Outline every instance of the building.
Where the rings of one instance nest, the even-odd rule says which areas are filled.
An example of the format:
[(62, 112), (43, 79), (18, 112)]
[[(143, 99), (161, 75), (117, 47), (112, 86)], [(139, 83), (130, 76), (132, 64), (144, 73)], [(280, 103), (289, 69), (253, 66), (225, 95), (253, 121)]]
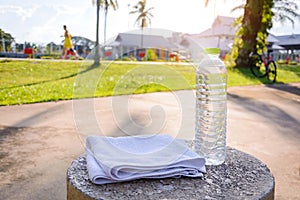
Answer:
[(191, 37), (195, 40), (204, 48), (219, 48), (221, 53), (221, 54), (225, 54), (229, 52), (233, 44), (234, 39), (235, 35), (236, 29), (233, 25), (233, 23), (235, 19), (230, 17), (218, 16), (213, 23), (211, 28), (208, 29), (198, 34), (193, 34), (188, 36)]
[(275, 43), (278, 45), (282, 47), (284, 48), (279, 50), (278, 49), (278, 54), (277, 54), (279, 59), (287, 59), (296, 60), (299, 62), (300, 62), (299, 58), (300, 54), (300, 34), (293, 34), (289, 35), (286, 35), (276, 36), (277, 40), (278, 38), (278, 43)]
[(104, 45), (103, 50), (104, 57), (107, 59), (115, 59), (121, 57), (129, 57), (134, 56), (137, 60), (141, 60), (147, 55), (146, 51), (150, 49), (156, 53), (157, 59), (165, 60), (168, 59), (168, 54), (177, 49), (177, 47), (171, 40), (160, 35), (137, 34), (131, 33), (119, 33), (116, 38), (112, 41)]
[[(195, 40), (201, 45), (205, 48), (219, 48), (222, 56), (230, 51), (234, 41), (236, 29), (233, 25), (235, 18), (221, 16), (217, 16), (217, 17), (212, 25), (212, 27), (202, 32), (202, 33), (190, 35), (189, 37), (191, 37)], [(298, 56), (299, 58), (300, 46), (300, 34), (286, 35), (280, 36), (276, 36), (270, 33), (267, 40), (268, 42), (268, 49), (274, 59), (281, 59), (290, 58), (294, 59)]]
[[(233, 26), (235, 18), (222, 16), (217, 16), (215, 20), (210, 28), (198, 34), (186, 34), (175, 32), (168, 32), (168, 34), (164, 34), (164, 31), (159, 34), (151, 34), (151, 30), (156, 31), (152, 29), (149, 29), (145, 32), (120, 33), (111, 41), (104, 45), (104, 57), (107, 59), (114, 59), (126, 56), (133, 56), (139, 60), (143, 59), (146, 54), (147, 49), (153, 49), (157, 55), (158, 59), (165, 60), (169, 59), (169, 55), (175, 52), (188, 57), (188, 49), (191, 48), (190, 43), (196, 43), (197, 47), (208, 48), (219, 48), (221, 56), (227, 54), (231, 49), (234, 42), (235, 34), (237, 27)], [(269, 34), (268, 39), (268, 49), (274, 60), (280, 59), (293, 58), (299, 57), (300, 47), (300, 34), (287, 35), (281, 36), (276, 36), (272, 34)]]

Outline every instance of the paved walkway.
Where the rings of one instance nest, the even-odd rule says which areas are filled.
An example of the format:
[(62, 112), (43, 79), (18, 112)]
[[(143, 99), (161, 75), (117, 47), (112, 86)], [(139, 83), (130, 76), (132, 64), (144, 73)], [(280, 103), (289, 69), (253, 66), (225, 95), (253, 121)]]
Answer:
[[(56, 199), (60, 200), (66, 198), (66, 171), (72, 160), (84, 152), (84, 137), (89, 134), (118, 135), (157, 133), (168, 133), (181, 138), (191, 138), (194, 131), (194, 91), (181, 91), (173, 93), (153, 93), (141, 95), (102, 98), (73, 101), (65, 101), (24, 105), (0, 107), (0, 156), (1, 160), (0, 171), (0, 199), (45, 199)], [(275, 177), (276, 184), (275, 199), (296, 199), (300, 197), (300, 83), (285, 85), (234, 87), (228, 88), (228, 130), (227, 139), (228, 145), (253, 155), (268, 165)]]

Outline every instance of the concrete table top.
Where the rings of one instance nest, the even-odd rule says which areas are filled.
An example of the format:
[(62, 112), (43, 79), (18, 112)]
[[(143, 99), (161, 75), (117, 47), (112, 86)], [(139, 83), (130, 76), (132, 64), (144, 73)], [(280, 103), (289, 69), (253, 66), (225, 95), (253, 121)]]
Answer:
[(102, 185), (94, 185), (89, 179), (86, 164), (85, 156), (81, 156), (74, 160), (67, 171), (67, 200), (110, 199), (172, 199), (231, 199), (274, 199), (274, 189), (275, 185), (274, 178), (267, 166), (259, 160), (250, 155), (235, 149), (228, 147), (226, 160), (224, 164), (217, 166), (207, 166), (207, 172), (203, 178), (182, 178), (154, 179), (143, 179), (127, 182)]

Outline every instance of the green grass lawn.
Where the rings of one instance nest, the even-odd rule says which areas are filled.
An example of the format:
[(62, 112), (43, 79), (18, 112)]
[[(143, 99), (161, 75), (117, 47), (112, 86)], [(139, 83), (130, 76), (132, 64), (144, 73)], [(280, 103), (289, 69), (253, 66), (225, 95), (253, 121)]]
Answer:
[[(134, 94), (150, 92), (180, 90), (195, 89), (195, 68), (190, 64), (185, 63), (181, 64), (174, 63), (170, 64), (157, 62), (151, 63), (137, 62), (139, 63), (103, 62), (100, 67), (93, 67), (91, 61), (64, 62), (27, 60), (23, 61), (13, 60), (0, 60), (0, 105), (10, 105), (63, 100), (87, 97), (97, 97), (126, 94)], [(268, 83), (266, 79), (258, 79), (253, 76), (249, 69), (237, 69), (228, 67), (228, 87), (233, 86), (237, 86), (263, 84)], [(300, 82), (300, 66), (294, 66), (280, 65), (278, 69), (277, 83)]]

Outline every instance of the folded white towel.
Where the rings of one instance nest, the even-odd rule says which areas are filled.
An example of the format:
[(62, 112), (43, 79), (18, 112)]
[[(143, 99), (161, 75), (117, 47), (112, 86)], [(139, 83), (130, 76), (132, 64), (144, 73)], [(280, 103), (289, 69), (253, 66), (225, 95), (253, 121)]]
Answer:
[(88, 136), (86, 140), (86, 150), (87, 168), (89, 176), (93, 183), (98, 184), (103, 184), (110, 183), (133, 180), (141, 178), (161, 178), (187, 176), (190, 177), (202, 177), (205, 172), (205, 160), (188, 148), (184, 141), (172, 137), (168, 135), (143, 135), (145, 136), (112, 137), (92, 136)]

